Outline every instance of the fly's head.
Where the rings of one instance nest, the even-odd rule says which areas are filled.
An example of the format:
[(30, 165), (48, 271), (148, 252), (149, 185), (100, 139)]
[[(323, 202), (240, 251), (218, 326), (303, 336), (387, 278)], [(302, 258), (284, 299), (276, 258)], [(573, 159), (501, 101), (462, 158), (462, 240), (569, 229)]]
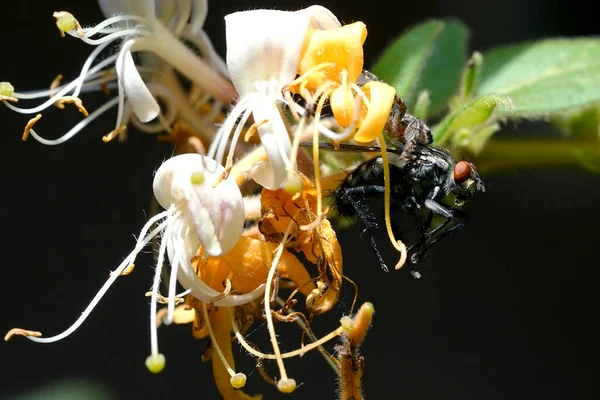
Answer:
[(453, 178), (455, 185), (454, 192), (458, 202), (463, 202), (474, 195), (477, 192), (485, 192), (485, 187), (476, 169), (475, 165), (466, 161), (460, 161), (454, 165)]

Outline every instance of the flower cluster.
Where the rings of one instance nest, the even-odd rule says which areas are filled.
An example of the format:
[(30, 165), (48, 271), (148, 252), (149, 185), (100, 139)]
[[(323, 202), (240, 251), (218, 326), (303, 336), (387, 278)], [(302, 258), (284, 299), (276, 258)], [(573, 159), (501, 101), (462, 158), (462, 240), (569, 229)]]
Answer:
[[(55, 12), (59, 31), (95, 47), (75, 80), (61, 86), (59, 77), (47, 91), (19, 93), (8, 83), (0, 83), (0, 99), (10, 110), (35, 115), (26, 126), (23, 139), (30, 135), (46, 145), (64, 143), (110, 107), (118, 106), (115, 129), (104, 137), (105, 142), (123, 133), (129, 123), (148, 133), (168, 132), (164, 138), (177, 144), (177, 154), (164, 162), (154, 175), (153, 194), (164, 210), (151, 218), (142, 229), (133, 250), (114, 271), (76, 322), (57, 336), (43, 337), (40, 332), (13, 328), (5, 339), (18, 334), (40, 343), (56, 342), (76, 331), (118, 277), (132, 273), (137, 255), (153, 240), (160, 242), (150, 300), (151, 352), (145, 363), (151, 372), (161, 372), (166, 360), (158, 348), (158, 328), (163, 324), (192, 323), (194, 338), (210, 338), (213, 350), (211, 358), (215, 380), (224, 398), (251, 398), (238, 389), (245, 385), (246, 375), (236, 371), (232, 350), (232, 337), (258, 359), (275, 359), (279, 370), (277, 388), (283, 393), (293, 392), (297, 383), (287, 375), (284, 360), (317, 348), (327, 354), (322, 344), (337, 336), (348, 336), (352, 355), (369, 323), (360, 322), (360, 339), (352, 339), (353, 320), (342, 316), (339, 328), (318, 339), (310, 329), (317, 316), (331, 312), (338, 300), (344, 280), (342, 252), (322, 201), (332, 179), (326, 166), (320, 161), (319, 145), (322, 140), (336, 145), (345, 140), (357, 145), (380, 144), (386, 176), (386, 208), (389, 208), (389, 177), (383, 132), (395, 98), (395, 89), (381, 81), (358, 82), (363, 69), (363, 46), (368, 32), (362, 21), (343, 26), (329, 10), (317, 5), (299, 11), (253, 10), (226, 15), (227, 62), (217, 55), (202, 27), (207, 14), (207, 1), (171, 2), (99, 1), (107, 20), (86, 29), (68, 11)], [(47, 140), (32, 129), (46, 107), (75, 104), (86, 117), (59, 139)], [(281, 352), (275, 329), (281, 323), (297, 324), (311, 343), (301, 343), (296, 351)], [(265, 353), (245, 340), (244, 334), (256, 320), (266, 321), (273, 351)], [(117, 95), (89, 114), (79, 96), (86, 91), (116, 89)], [(33, 108), (17, 108), (16, 102), (50, 96), (48, 100)], [(405, 261), (406, 249), (394, 239), (387, 219), (389, 236), (402, 254), (399, 266)], [(166, 260), (171, 268), (161, 296), (161, 278)], [(117, 54), (100, 57), (111, 44), (121, 42)], [(189, 79), (192, 85), (184, 87), (176, 77), (175, 70)], [(222, 109), (236, 98), (235, 104), (223, 120)], [(345, 364), (326, 358), (337, 371)], [(313, 150), (309, 153), (300, 145), (309, 142)], [(370, 321), (372, 305), (364, 307)], [(328, 106), (333, 117), (323, 116)], [(133, 52), (142, 53), (134, 60)]]

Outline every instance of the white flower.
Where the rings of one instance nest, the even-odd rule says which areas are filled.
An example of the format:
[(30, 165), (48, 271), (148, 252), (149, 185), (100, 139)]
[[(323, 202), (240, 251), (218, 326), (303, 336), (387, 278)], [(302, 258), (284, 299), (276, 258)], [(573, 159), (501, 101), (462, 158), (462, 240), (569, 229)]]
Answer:
[[(167, 130), (177, 116), (177, 110), (188, 116), (192, 126), (202, 131), (198, 117), (193, 115), (192, 107), (180, 87), (165, 87), (165, 77), (173, 68), (190, 79), (193, 84), (212, 97), (227, 104), (237, 94), (228, 80), (225, 64), (214, 50), (207, 36), (201, 29), (206, 17), (207, 0), (178, 2), (170, 1), (98, 0), (107, 19), (91, 28), (70, 29), (79, 25), (71, 14), (64, 12), (55, 13), (59, 29), (70, 28), (66, 33), (95, 47), (83, 66), (79, 77), (68, 84), (59, 87), (53, 91), (39, 91), (32, 93), (14, 93), (17, 100), (53, 96), (38, 107), (24, 109), (4, 102), (10, 108), (20, 113), (34, 114), (66, 98), (73, 100), (84, 90), (98, 90), (103, 83), (118, 89), (118, 95), (96, 110), (59, 139), (48, 140), (41, 137), (32, 130), (31, 135), (42, 143), (50, 145), (63, 143), (108, 109), (118, 104), (117, 119), (114, 132), (119, 132), (128, 124), (131, 110), (136, 117), (132, 121), (138, 128), (151, 133)], [(100, 58), (120, 40), (121, 44), (118, 53)], [(182, 38), (194, 45), (203, 53), (203, 59), (183, 43)], [(137, 65), (132, 55), (135, 51), (142, 54), (142, 66)], [(166, 111), (161, 109), (155, 97), (160, 97), (166, 105)], [(172, 86), (176, 80), (166, 80)]]
[(232, 110), (220, 130), (209, 152), (218, 162), (223, 159), (230, 135), (237, 120), (241, 119), (233, 136), (226, 166), (231, 167), (233, 151), (244, 124), (252, 113), (262, 143), (268, 156), (268, 164), (264, 164), (258, 169), (267, 174), (259, 174), (256, 170), (252, 177), (265, 188), (274, 189), (281, 187), (285, 180), (287, 171), (296, 169), (295, 163), (290, 155), (292, 148), (290, 137), (280, 113), (279, 108), (283, 103), (282, 89), (296, 77), (299, 59), (306, 33), (309, 28), (318, 29), (328, 29), (340, 26), (339, 20), (328, 10), (320, 6), (312, 6), (299, 11), (256, 10), (232, 13), (226, 16), (227, 63), (232, 81), (240, 96), (240, 100)]
[[(134, 249), (111, 275), (75, 323), (59, 335), (44, 338), (38, 333), (27, 336), (30, 340), (43, 343), (51, 343), (69, 336), (83, 323), (110, 287), (120, 275), (129, 273), (137, 256), (153, 238), (162, 235), (151, 295), (150, 325), (151, 333), (151, 363), (164, 363), (164, 357), (158, 352), (157, 331), (157, 307), (161, 274), (165, 258), (168, 257), (171, 265), (166, 323), (173, 322), (176, 301), (188, 293), (204, 303), (227, 307), (233, 307), (247, 303), (261, 296), (265, 290), (265, 283), (248, 293), (236, 294), (224, 294), (216, 291), (203, 282), (194, 269), (191, 262), (201, 245), (206, 255), (219, 256), (228, 252), (237, 242), (243, 230), (245, 217), (242, 193), (232, 177), (222, 180), (218, 185), (214, 185), (224, 172), (224, 168), (208, 157), (197, 154), (183, 154), (166, 160), (156, 172), (153, 187), (156, 199), (166, 210), (151, 218), (142, 229)], [(185, 291), (176, 295), (177, 281)]]

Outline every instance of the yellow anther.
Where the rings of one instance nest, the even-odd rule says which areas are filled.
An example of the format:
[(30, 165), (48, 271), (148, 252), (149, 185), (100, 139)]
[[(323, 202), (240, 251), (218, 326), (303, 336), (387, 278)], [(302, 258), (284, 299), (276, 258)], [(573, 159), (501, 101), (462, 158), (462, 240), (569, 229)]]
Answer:
[(41, 119), (42, 115), (43, 114), (37, 114), (35, 117), (30, 119), (26, 125), (26, 126), (23, 133), (22, 138), (23, 141), (26, 141), (29, 135), (31, 130), (36, 123)]
[(107, 135), (103, 136), (102, 140), (105, 144), (111, 141), (120, 134), (126, 130), (126, 126), (121, 124), (118, 128), (108, 133)]
[(68, 103), (70, 104), (74, 104), (77, 108), (83, 115), (87, 117), (89, 115), (88, 112), (83, 105), (82, 100), (77, 97), (71, 96), (65, 96), (60, 98), (55, 102), (55, 106), (60, 109), (64, 109), (64, 104)]
[(29, 330), (27, 330), (19, 328), (13, 328), (5, 335), (4, 340), (6, 341), (10, 340), (13, 336), (20, 335), (18, 336), (33, 337), (39, 337), (42, 335), (41, 332)]

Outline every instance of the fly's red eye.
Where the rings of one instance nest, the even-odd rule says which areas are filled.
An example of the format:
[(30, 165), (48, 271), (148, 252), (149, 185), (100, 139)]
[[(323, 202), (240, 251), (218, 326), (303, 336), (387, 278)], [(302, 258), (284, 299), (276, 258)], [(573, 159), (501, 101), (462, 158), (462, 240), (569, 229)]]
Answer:
[(471, 166), (468, 162), (464, 161), (459, 161), (455, 166), (453, 175), (455, 183), (459, 184), (465, 181), (471, 174), (472, 170)]

